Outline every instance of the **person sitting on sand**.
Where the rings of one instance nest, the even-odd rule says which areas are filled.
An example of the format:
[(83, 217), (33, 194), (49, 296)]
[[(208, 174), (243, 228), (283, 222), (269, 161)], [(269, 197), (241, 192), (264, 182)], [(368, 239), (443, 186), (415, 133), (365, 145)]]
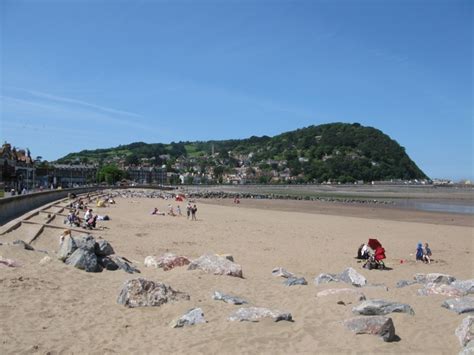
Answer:
[(72, 237), (71, 234), (71, 230), (67, 229), (69, 230), (66, 230), (60, 235), (59, 240), (60, 246), (63, 243), (66, 237)]
[(86, 221), (86, 222), (91, 218), (93, 217), (92, 211), (93, 211), (92, 209), (88, 209), (85, 214), (84, 217), (84, 221)]
[(159, 209), (155, 207), (153, 211), (149, 214), (154, 215), (160, 215), (165, 216), (165, 213), (158, 210)]
[(423, 250), (423, 261), (427, 263), (431, 263), (431, 257), (432, 253), (428, 243), (425, 243), (425, 246)]
[(175, 216), (176, 216), (175, 211), (174, 213), (173, 207), (170, 203), (168, 206), (168, 215)]
[(416, 261), (423, 261), (423, 249), (422, 244), (420, 241), (417, 245), (416, 254)]
[(367, 244), (364, 243), (359, 246), (357, 254), (357, 259), (361, 259), (365, 260), (369, 258), (370, 254), (370, 249)]

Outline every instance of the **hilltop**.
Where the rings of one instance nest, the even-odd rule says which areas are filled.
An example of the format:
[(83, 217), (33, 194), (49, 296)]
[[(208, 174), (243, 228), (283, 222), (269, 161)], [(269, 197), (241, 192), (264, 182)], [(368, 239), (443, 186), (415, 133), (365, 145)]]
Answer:
[(71, 153), (59, 159), (57, 163), (116, 163), (121, 166), (160, 166), (165, 163), (168, 171), (222, 181), (223, 176), (244, 176), (248, 182), (278, 182), (283, 181), (314, 182), (333, 181), (344, 182), (401, 179), (406, 180), (428, 178), (409, 157), (402, 146), (378, 129), (371, 127), (365, 127), (359, 124), (332, 123), (298, 129), (273, 136), (252, 137), (245, 139), (174, 142), (167, 144), (158, 143), (150, 144), (139, 142), (106, 149), (86, 150), (76, 153)]

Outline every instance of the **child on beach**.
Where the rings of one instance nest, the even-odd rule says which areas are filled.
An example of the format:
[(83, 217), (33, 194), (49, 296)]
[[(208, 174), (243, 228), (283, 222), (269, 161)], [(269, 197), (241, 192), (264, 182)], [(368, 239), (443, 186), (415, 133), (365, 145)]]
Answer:
[(431, 263), (431, 257), (432, 253), (430, 248), (429, 247), (428, 243), (425, 243), (425, 246), (423, 252), (423, 261), (427, 263)]
[(196, 214), (197, 210), (197, 206), (195, 204), (191, 209), (192, 220), (197, 221)]
[(416, 261), (423, 261), (423, 257), (424, 253), (423, 249), (422, 244), (420, 241), (417, 245), (416, 254)]

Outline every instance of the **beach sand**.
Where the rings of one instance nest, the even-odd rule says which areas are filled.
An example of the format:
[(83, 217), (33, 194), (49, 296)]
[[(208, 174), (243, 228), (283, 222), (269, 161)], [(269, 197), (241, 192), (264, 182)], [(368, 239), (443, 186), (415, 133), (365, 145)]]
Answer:
[[(371, 207), (357, 206), (358, 212), (351, 212), (344, 206), (325, 204), (315, 209), (307, 203), (295, 201), (260, 201), (242, 200), (238, 206), (226, 201), (198, 201), (197, 222), (181, 217), (149, 215), (154, 206), (164, 211), (169, 202), (161, 199), (117, 198), (117, 204), (104, 208), (94, 208), (96, 213), (109, 215), (112, 220), (97, 222), (107, 228), (92, 233), (109, 241), (118, 255), (128, 257), (142, 273), (131, 275), (120, 270), (89, 273), (70, 267), (55, 259), (43, 266), (38, 263), (46, 254), (8, 245), (0, 246), (0, 256), (17, 260), (22, 265), (17, 268), (0, 268), (0, 353), (98, 353), (255, 353), (287, 354), (292, 353), (419, 353), (454, 354), (461, 349), (454, 332), (464, 317), (441, 307), (444, 296), (417, 296), (421, 284), (396, 289), (396, 282), (402, 279), (411, 280), (414, 274), (435, 272), (451, 274), (459, 279), (474, 278), (472, 217), (423, 212), (423, 218), (415, 218), (413, 211), (371, 212)], [(350, 266), (361, 272), (371, 284), (384, 283), (389, 289), (370, 287), (359, 289), (369, 298), (380, 298), (411, 304), (416, 315), (394, 313), (389, 315), (394, 322), (399, 341), (388, 343), (373, 335), (356, 335), (344, 328), (343, 321), (354, 316), (351, 310), (358, 300), (345, 296), (315, 297), (323, 289), (352, 287), (342, 282), (316, 286), (313, 281), (319, 273), (338, 273)], [(244, 278), (210, 275), (198, 270), (191, 271), (181, 266), (170, 271), (144, 267), (143, 262), (147, 255), (160, 255), (166, 251), (194, 258), (206, 253), (230, 253), (242, 267)], [(129, 309), (115, 302), (123, 281), (138, 277), (163, 282), (190, 295), (190, 300), (153, 307)], [(242, 297), (254, 305), (291, 312), (294, 322), (264, 320), (258, 323), (227, 321), (229, 314), (239, 307), (210, 299), (216, 290)], [(386, 250), (386, 265), (394, 269), (389, 271), (367, 270), (354, 258), (359, 245), (371, 237), (379, 238)], [(201, 307), (208, 323), (177, 329), (171, 328), (169, 324), (193, 307)], [(57, 250), (60, 229), (46, 228), (33, 245), (36, 249)], [(272, 276), (271, 272), (274, 267), (282, 267), (308, 280), (308, 286), (283, 286), (284, 279)], [(434, 261), (431, 265), (413, 262), (417, 241), (430, 242)], [(7, 243), (17, 239), (26, 239), (34, 232), (23, 226), (0, 237), (0, 242)], [(63, 227), (62, 218), (56, 218), (51, 224)], [(184, 213), (186, 203), (179, 203)], [(347, 305), (336, 304), (343, 299)]]

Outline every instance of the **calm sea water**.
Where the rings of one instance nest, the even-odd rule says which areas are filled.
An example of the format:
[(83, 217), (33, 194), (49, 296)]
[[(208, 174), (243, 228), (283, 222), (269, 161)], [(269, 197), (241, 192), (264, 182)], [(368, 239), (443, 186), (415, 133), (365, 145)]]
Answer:
[(416, 200), (405, 200), (403, 201), (396, 201), (396, 206), (398, 206), (406, 208), (410, 208), (423, 211), (430, 211), (451, 213), (472, 214), (474, 215), (474, 200), (472, 204), (462, 203), (453, 203), (449, 201), (433, 202), (422, 201)]

